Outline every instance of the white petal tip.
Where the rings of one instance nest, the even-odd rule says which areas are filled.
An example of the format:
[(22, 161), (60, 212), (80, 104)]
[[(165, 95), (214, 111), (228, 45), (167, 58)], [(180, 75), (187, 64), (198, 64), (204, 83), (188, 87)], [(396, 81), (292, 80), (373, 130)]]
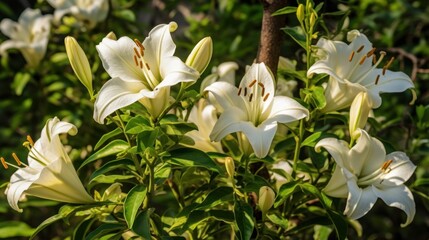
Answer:
[(178, 27), (178, 24), (175, 22), (173, 21), (169, 23), (169, 28), (170, 32), (174, 32)]

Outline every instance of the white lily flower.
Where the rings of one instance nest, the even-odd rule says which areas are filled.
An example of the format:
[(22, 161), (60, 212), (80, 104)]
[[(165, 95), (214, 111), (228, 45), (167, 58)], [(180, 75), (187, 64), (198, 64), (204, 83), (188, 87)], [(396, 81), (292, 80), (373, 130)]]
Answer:
[(9, 186), (5, 193), (10, 206), (17, 211), (22, 212), (18, 205), (18, 202), (22, 196), (26, 194), (46, 199), (70, 203), (89, 203), (94, 202), (93, 198), (87, 193), (78, 176), (70, 158), (67, 154), (59, 138), (59, 134), (66, 133), (73, 135), (77, 133), (76, 127), (69, 123), (61, 121), (56, 117), (47, 122), (41, 133), (40, 139), (35, 142), (28, 155), (28, 166), (18, 169), (11, 177)]
[(176, 47), (171, 37), (170, 32), (174, 31), (178, 26), (174, 21), (169, 24), (161, 24), (152, 29), (147, 38), (141, 43), (137, 40), (133, 40), (128, 37), (122, 37), (117, 40), (113, 40), (109, 38), (104, 38), (101, 43), (97, 46), (97, 50), (102, 61), (104, 68), (112, 78), (104, 84), (99, 93), (95, 103), (94, 112), (94, 118), (98, 123), (103, 123), (105, 118), (114, 111), (138, 101), (142, 103), (155, 119), (168, 106), (170, 95), (170, 87), (181, 82), (195, 82), (199, 76), (198, 72), (189, 67), (177, 57), (173, 56)]
[(18, 49), (22, 54), (30, 67), (34, 67), (38, 65), (45, 55), (49, 38), (51, 23), (50, 23), (52, 16), (50, 15), (42, 15), (40, 10), (27, 8), (23, 11), (18, 20), (18, 22), (15, 22), (9, 19), (3, 19), (0, 24), (0, 31), (11, 39), (3, 42), (0, 46), (0, 55), (5, 53), (7, 49)]
[(248, 69), (238, 88), (226, 82), (216, 82), (207, 87), (205, 90), (214, 95), (217, 101), (224, 110), (215, 125), (210, 135), (211, 141), (219, 141), (228, 134), (236, 132), (241, 132), (246, 136), (250, 143), (256, 156), (260, 158), (265, 157), (268, 153), (273, 139), (277, 129), (278, 122), (283, 123), (288, 123), (293, 122), (308, 116), (308, 110), (296, 101), (291, 98), (284, 96), (274, 96), (274, 79), (271, 73), (264, 63), (254, 64)]
[(194, 147), (203, 151), (210, 152), (223, 152), (221, 142), (212, 142), (209, 137), (212, 130), (217, 120), (217, 113), (216, 109), (213, 105), (209, 104), (206, 99), (200, 99), (197, 104), (195, 104), (191, 110), (188, 121), (194, 123), (198, 128), (198, 130), (193, 130), (185, 134), (192, 138), (195, 143)]
[(54, 16), (55, 22), (60, 22), (63, 16), (69, 14), (75, 17), (79, 22), (79, 26), (85, 26), (91, 29), (91, 28), (95, 27), (97, 23), (105, 20), (107, 16), (109, 8), (109, 1), (103, 0), (47, 0), (50, 5), (55, 8)]
[(339, 110), (348, 107), (359, 92), (367, 91), (370, 99), (374, 108), (378, 108), (381, 104), (380, 93), (402, 92), (414, 86), (409, 76), (402, 72), (395, 72), (387, 70), (392, 63), (393, 58), (382, 68), (377, 68), (381, 62), (386, 53), (382, 52), (377, 60), (375, 53), (375, 49), (365, 35), (356, 30), (353, 30), (348, 33), (347, 38), (350, 44), (339, 41), (334, 41), (323, 39), (318, 40), (317, 47), (319, 48), (318, 55), (321, 59), (312, 65), (306, 74), (310, 77), (315, 73), (324, 73), (330, 76), (325, 93), (327, 103), (324, 112)]
[(373, 206), (379, 197), (388, 205), (401, 209), (407, 214), (407, 221), (400, 226), (405, 226), (412, 222), (415, 214), (415, 204), (413, 196), (411, 192), (404, 184), (411, 176), (417, 167), (412, 163), (405, 153), (397, 151), (386, 155), (385, 149), (382, 143), (375, 138), (369, 136), (366, 131), (360, 129), (360, 135), (355, 146), (350, 149), (345, 141), (340, 140), (333, 138), (326, 138), (319, 141), (315, 147), (317, 151), (324, 147), (331, 155), (337, 164), (332, 177), (323, 191), (329, 196), (343, 198), (347, 198), (347, 203), (344, 214), (353, 219), (357, 219), (365, 215)]

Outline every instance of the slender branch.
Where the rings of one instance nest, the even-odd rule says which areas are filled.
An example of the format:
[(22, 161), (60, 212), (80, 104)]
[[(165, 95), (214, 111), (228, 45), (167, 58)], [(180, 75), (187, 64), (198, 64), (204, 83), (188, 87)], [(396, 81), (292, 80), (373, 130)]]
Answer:
[(281, 44), (283, 37), (283, 33), (281, 32), (281, 28), (284, 27), (286, 19), (286, 15), (272, 16), (274, 12), (286, 6), (287, 0), (261, 0), (263, 7), (263, 15), (259, 48), (257, 53), (256, 62), (264, 62), (269, 69), (273, 72), (274, 76), (276, 76), (277, 68), (278, 63), (280, 54)]

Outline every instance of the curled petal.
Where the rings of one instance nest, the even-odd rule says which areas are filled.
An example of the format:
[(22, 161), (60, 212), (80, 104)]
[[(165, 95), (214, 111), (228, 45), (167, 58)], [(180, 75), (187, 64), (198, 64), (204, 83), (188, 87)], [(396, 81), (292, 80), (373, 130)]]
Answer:
[(411, 177), (417, 167), (413, 164), (405, 153), (397, 151), (391, 153), (386, 156), (386, 160), (392, 160), (392, 162), (386, 169), (387, 173), (382, 176), (383, 180), (382, 184), (386, 186), (395, 186), (403, 184)]
[(337, 164), (342, 168), (344, 168), (349, 165), (347, 155), (348, 150), (349, 152), (349, 148), (347, 142), (333, 138), (324, 138), (317, 143), (315, 147), (316, 151), (320, 152), (321, 148), (325, 148), (330, 154), (334, 159)]
[(138, 81), (130, 82), (126, 82), (119, 78), (114, 78), (105, 83), (100, 91), (98, 96), (94, 105), (94, 113), (93, 117), (95, 121), (102, 124), (105, 118), (112, 113), (117, 110), (121, 108), (129, 105), (137, 101), (143, 97), (148, 96), (152, 97), (153, 93), (146, 89), (144, 87), (142, 83)]
[(213, 141), (220, 141), (224, 137), (229, 134), (234, 132), (238, 132), (242, 131), (244, 125), (252, 124), (249, 122), (245, 121), (247, 116), (243, 110), (239, 108), (234, 107), (230, 107), (223, 112), (220, 116), (214, 127), (210, 134), (210, 139)]
[(377, 197), (381, 198), (387, 205), (398, 208), (404, 211), (407, 215), (407, 219), (405, 223), (400, 226), (404, 227), (411, 223), (415, 215), (416, 210), (415, 209), (415, 204), (413, 196), (410, 190), (406, 186), (402, 185), (397, 185), (399, 186), (393, 187), (380, 189), (373, 186), (373, 191)]

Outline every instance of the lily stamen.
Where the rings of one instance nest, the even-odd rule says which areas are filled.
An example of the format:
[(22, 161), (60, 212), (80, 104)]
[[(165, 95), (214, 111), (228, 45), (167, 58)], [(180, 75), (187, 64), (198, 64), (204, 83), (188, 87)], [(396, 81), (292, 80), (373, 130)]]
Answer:
[(238, 94), (236, 95), (240, 96), (242, 90), (241, 86), (238, 91)]
[(262, 98), (265, 94), (265, 89), (266, 88), (262, 87), (261, 96)]
[(22, 164), (20, 160), (16, 154), (17, 153), (12, 153), (12, 156), (18, 165), (19, 166), (23, 165)]
[(393, 161), (392, 159), (385, 161), (382, 166), (381, 169), (384, 173), (387, 173), (391, 171), (391, 167), (390, 169), (389, 167)]
[[(364, 73), (362, 76), (357, 77), (355, 83), (359, 83), (367, 77), (381, 62), (386, 54), (386, 52), (382, 51), (380, 53), (380, 57), (377, 61), (372, 67), (372, 68), (365, 72)], [(350, 76), (356, 69), (356, 65), (355, 67), (351, 73), (350, 72)]]
[(247, 95), (247, 87), (244, 87), (244, 97), (248, 96)]
[(384, 76), (387, 70), (393, 62), (395, 58), (393, 57), (391, 57), (388, 63), (383, 67), (382, 73)]
[(366, 56), (368, 57), (366, 58), (369, 58), (374, 55), (374, 53), (376, 49), (377, 48), (373, 47), (372, 50), (369, 51)]
[(355, 53), (353, 50), (350, 55), (348, 60), (349, 60), (350, 63), (352, 61), (355, 54)]
[(270, 94), (271, 93), (267, 93), (263, 99), (264, 102), (267, 100)]
[(365, 54), (363, 57), (362, 55), (362, 58), (360, 60), (359, 65), (362, 65), (365, 61), (367, 58)]
[(4, 169), (8, 169), (8, 165), (4, 158), (2, 157), (1, 156), (0, 160), (4, 168)]
[(26, 135), (28, 136), (26, 137), (28, 142), (29, 142), (31, 147), (35, 146), (34, 145), (34, 142), (30, 135)]
[(363, 44), (362, 46), (361, 46), (357, 49), (357, 53), (359, 53), (363, 50), (364, 46)]
[(375, 85), (377, 85), (380, 77), (380, 75), (377, 75), (375, 82)]
[(249, 85), (249, 88), (252, 88), (255, 84), (257, 81), (255, 78)]
[(251, 102), (253, 97), (253, 93), (251, 93), (249, 97), (249, 102)]

